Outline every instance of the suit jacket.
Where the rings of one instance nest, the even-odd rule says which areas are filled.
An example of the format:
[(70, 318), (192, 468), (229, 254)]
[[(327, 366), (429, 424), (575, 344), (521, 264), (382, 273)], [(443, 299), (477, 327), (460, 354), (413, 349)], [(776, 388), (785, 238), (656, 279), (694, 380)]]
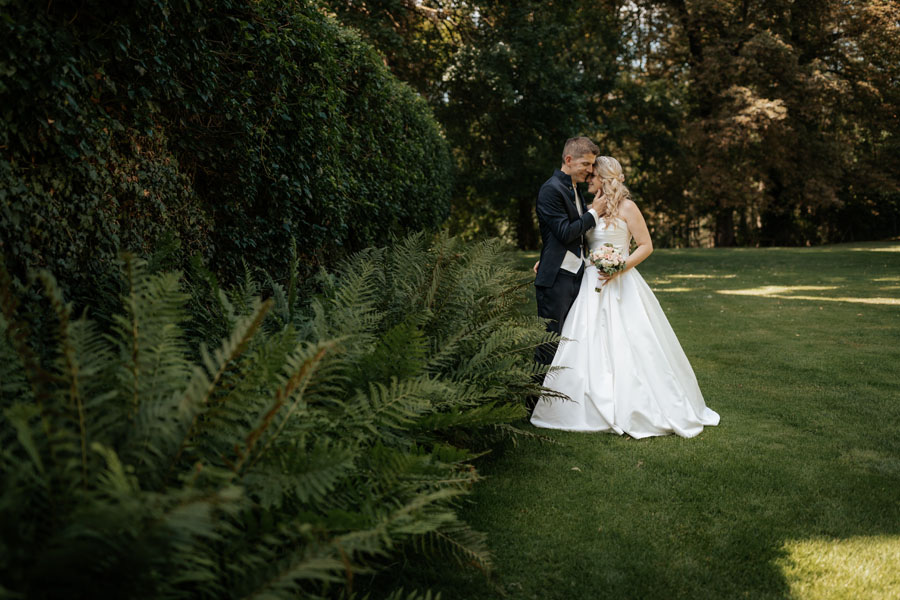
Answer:
[[(596, 225), (596, 221), (582, 201), (583, 214), (579, 216), (575, 203), (575, 195), (570, 176), (557, 169), (553, 175), (542, 186), (537, 198), (536, 209), (543, 243), (540, 258), (540, 264), (535, 282), (536, 286), (549, 287), (554, 284), (567, 250), (578, 256), (583, 245), (583, 235)], [(582, 264), (579, 273), (584, 269)]]

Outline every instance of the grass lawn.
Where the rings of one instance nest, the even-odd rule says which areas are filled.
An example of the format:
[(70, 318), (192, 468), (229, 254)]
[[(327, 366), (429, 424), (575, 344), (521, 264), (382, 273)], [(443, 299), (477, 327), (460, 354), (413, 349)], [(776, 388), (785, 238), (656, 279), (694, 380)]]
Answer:
[[(483, 460), (478, 467), (487, 479), (477, 487), (463, 515), (476, 528), (488, 534), (495, 561), (490, 577), (452, 567), (429, 569), (412, 564), (401, 573), (401, 584), (440, 591), (444, 600), (496, 598), (551, 599), (596, 598), (900, 598), (900, 243), (870, 243), (814, 248), (657, 250), (639, 269), (655, 291), (694, 368), (708, 405), (722, 415), (721, 424), (688, 441), (673, 436), (638, 440), (606, 434), (548, 433), (559, 445), (528, 442)], [(535, 253), (522, 253), (523, 270), (533, 265)]]

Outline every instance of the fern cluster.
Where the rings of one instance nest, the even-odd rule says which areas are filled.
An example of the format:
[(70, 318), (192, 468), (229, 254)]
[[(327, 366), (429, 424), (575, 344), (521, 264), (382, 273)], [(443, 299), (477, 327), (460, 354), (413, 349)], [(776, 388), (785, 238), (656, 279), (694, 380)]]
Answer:
[[(179, 273), (151, 273), (143, 261), (124, 256), (121, 267), (127, 286), (111, 329), (102, 332), (88, 315), (74, 316), (49, 273), (40, 275), (57, 320), (57, 339), (52, 357), (38, 356), (5, 272), (0, 287), (0, 597), (57, 598), (246, 598), (349, 597), (365, 591), (365, 574), (376, 572), (401, 552), (428, 552), (487, 570), (491, 563), (484, 539), (457, 517), (458, 501), (480, 477), (471, 462), (498, 438), (518, 432), (510, 423), (524, 416), (523, 395), (534, 392), (532, 348), (547, 340), (541, 321), (518, 316), (522, 275), (512, 270), (499, 241), (465, 244), (456, 238), (415, 235), (384, 249), (365, 250), (321, 277), (319, 297), (301, 300), (295, 275), (282, 282), (247, 272), (238, 288), (223, 291), (214, 284), (186, 286)], [(391, 598), (416, 598), (396, 591)]]

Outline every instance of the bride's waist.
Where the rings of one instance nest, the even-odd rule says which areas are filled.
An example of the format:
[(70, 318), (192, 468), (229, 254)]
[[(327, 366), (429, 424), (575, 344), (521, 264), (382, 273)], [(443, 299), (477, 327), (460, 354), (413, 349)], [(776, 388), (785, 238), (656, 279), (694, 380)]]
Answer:
[[(630, 253), (626, 252), (621, 252), (620, 250), (619, 254), (623, 257), (627, 259), (630, 255)], [(596, 252), (600, 253), (600, 249), (589, 249), (592, 254)], [(590, 263), (590, 256), (585, 256), (584, 259), (586, 263)]]
[(591, 252), (605, 250), (609, 249), (608, 245), (612, 245), (618, 252), (623, 254), (629, 252), (629, 244), (622, 242), (616, 242), (607, 240), (601, 243), (597, 243), (588, 246)]

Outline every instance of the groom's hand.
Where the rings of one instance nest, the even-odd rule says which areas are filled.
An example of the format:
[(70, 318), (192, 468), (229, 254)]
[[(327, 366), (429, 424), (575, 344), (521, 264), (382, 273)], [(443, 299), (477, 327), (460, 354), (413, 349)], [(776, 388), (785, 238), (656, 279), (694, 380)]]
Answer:
[(604, 214), (606, 206), (606, 202), (602, 194), (597, 194), (594, 198), (589, 208), (594, 210), (597, 212), (598, 216)]
[(533, 271), (536, 275), (538, 271), (538, 267), (540, 263), (540, 261), (538, 261), (534, 264), (533, 269)]

